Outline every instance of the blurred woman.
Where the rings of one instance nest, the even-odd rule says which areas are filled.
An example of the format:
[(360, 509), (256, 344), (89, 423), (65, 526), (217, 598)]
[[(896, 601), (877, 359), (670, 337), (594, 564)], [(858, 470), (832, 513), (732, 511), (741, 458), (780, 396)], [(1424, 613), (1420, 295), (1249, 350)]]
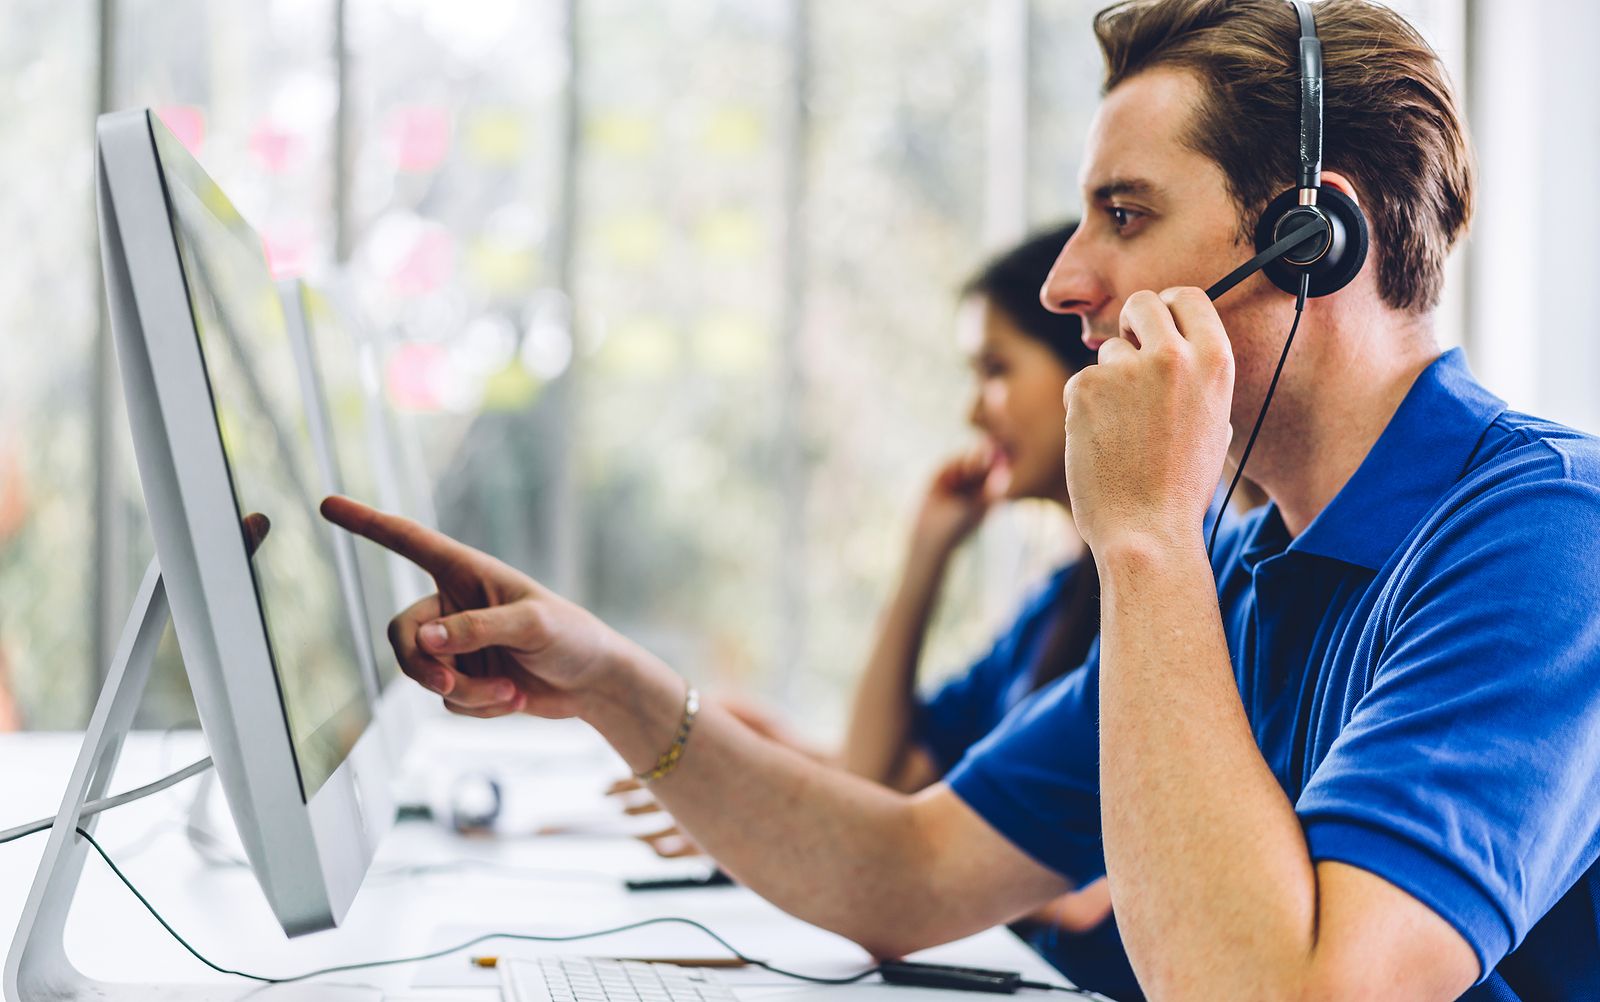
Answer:
[[(898, 585), (880, 620), (876, 640), (861, 677), (839, 762), (845, 769), (901, 790), (917, 790), (941, 778), (1020, 701), (1083, 662), (1098, 631), (1098, 578), (1073, 530), (1062, 459), (1065, 444), (1062, 388), (1074, 373), (1095, 360), (1083, 343), (1078, 317), (1047, 312), (1039, 303), (1039, 286), (1076, 225), (1070, 224), (1040, 233), (991, 262), (965, 284), (959, 317), (960, 338), (968, 354), (975, 386), (967, 418), (983, 439), (977, 447), (946, 460), (931, 477), (915, 519)], [(952, 555), (997, 504), (1024, 499), (1043, 500), (1057, 506), (1073, 542), (1068, 559), (1037, 585), (985, 654), (926, 699), (918, 698), (916, 684), (924, 641)]]

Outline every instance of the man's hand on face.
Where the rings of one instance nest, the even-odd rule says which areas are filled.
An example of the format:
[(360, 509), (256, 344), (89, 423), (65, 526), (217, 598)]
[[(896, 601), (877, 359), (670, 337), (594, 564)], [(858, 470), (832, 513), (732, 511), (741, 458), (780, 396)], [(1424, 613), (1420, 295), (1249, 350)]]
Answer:
[(1067, 412), (1066, 476), (1074, 518), (1087, 544), (1100, 556), (1113, 546), (1139, 540), (1200, 541), (1204, 516), (1219, 479), (1231, 435), (1229, 417), (1234, 375), (1231, 346), (1215, 308), (1202, 290), (1183, 286), (1156, 293), (1144, 290), (1129, 297), (1120, 315), (1120, 336), (1101, 345), (1098, 365), (1084, 368), (1069, 381), (1063, 394)]
[(321, 513), (330, 521), (406, 557), (432, 576), (439, 591), (399, 614), (390, 624), (389, 637), (403, 672), (440, 696), (452, 713), (490, 718), (524, 710), (544, 718), (579, 715), (583, 700), (616, 644), (617, 636), (586, 611), (552, 593), (508, 565), (412, 521), (384, 513), (344, 497), (334, 496), (324, 500)]

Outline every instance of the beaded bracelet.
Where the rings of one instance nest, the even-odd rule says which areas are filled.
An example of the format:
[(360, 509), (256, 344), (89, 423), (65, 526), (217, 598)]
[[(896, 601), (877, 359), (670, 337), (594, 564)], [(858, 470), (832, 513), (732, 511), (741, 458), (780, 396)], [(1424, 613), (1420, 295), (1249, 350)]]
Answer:
[(683, 752), (699, 710), (699, 694), (693, 686), (689, 686), (686, 694), (683, 715), (671, 744), (659, 757), (654, 767), (647, 772), (636, 774), (636, 778), (646, 784), (659, 780), (673, 770), (682, 758)]

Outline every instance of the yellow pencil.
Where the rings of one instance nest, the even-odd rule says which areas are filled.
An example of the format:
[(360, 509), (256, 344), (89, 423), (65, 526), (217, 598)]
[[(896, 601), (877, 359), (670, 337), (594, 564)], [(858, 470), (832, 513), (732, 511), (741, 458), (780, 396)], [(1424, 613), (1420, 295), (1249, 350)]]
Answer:
[[(689, 967), (724, 968), (736, 968), (748, 966), (747, 962), (738, 958), (724, 957), (696, 958), (678, 957), (620, 957), (615, 959), (620, 961), (665, 964)], [(496, 968), (501, 958), (493, 955), (471, 956), (468, 961), (474, 966), (485, 968)]]

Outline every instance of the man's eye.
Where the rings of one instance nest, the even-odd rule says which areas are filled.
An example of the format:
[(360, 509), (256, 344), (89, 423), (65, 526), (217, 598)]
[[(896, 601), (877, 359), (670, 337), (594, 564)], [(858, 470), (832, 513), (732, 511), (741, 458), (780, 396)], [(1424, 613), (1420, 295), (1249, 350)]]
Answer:
[(1114, 224), (1119, 231), (1125, 229), (1136, 220), (1138, 213), (1125, 207), (1117, 206), (1108, 207), (1108, 212)]

